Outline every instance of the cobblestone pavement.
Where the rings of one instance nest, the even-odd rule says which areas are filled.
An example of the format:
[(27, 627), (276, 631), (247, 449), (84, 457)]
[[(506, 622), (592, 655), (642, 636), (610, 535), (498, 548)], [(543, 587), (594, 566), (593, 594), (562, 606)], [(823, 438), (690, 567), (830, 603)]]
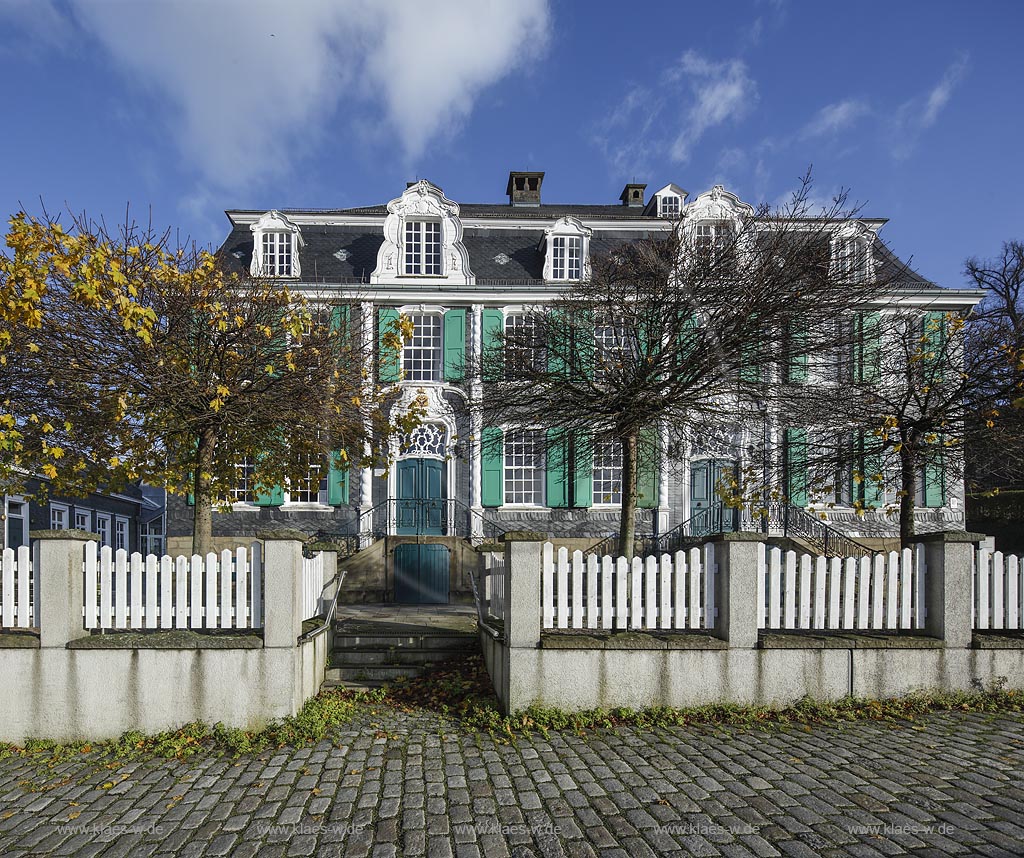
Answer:
[(771, 732), (618, 729), (584, 734), (558, 733), (503, 743), (483, 734), (462, 733), (434, 715), (365, 710), (330, 742), (238, 759), (208, 758), (186, 762), (148, 761), (99, 768), (86, 756), (42, 774), (21, 757), (0, 761), (0, 856), (106, 856), (418, 856), (647, 856), (651, 855), (746, 856), (1024, 856), (1024, 720), (1010, 716), (936, 715), (919, 724), (895, 727), (873, 722)]

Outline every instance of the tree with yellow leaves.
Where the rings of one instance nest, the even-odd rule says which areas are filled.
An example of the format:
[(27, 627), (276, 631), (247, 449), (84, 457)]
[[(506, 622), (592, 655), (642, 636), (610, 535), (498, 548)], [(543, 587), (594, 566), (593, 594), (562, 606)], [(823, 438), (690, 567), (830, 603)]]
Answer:
[[(232, 490), (244, 479), (260, 493), (319, 480), (331, 470), (345, 471), (370, 437), (379, 438), (415, 422), (416, 414), (397, 415), (390, 423), (380, 405), (389, 392), (365, 375), (367, 343), (359, 336), (349, 306), (324, 295), (301, 293), (281, 283), (231, 274), (208, 252), (171, 246), (168, 237), (130, 223), (113, 234), (79, 216), (67, 230), (54, 218), (34, 219), (20, 213), (11, 218), (6, 253), (0, 262), (0, 478), (9, 489), (33, 474), (45, 475), (55, 492), (73, 495), (141, 479), (194, 501), (193, 551), (210, 551), (213, 507), (226, 504)], [(382, 347), (397, 350), (408, 333), (408, 321), (400, 318)]]

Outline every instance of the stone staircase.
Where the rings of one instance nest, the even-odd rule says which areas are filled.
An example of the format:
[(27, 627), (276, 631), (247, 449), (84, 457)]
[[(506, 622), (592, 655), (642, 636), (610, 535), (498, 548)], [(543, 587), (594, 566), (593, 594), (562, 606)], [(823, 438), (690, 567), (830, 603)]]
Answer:
[(336, 621), (333, 649), (323, 688), (369, 689), (420, 676), (430, 666), (480, 653), (480, 645), (473, 612), (463, 612), (437, 623), (431, 614), (429, 622), (419, 622), (417, 617), (410, 615), (391, 618), (384, 616), (373, 619), (346, 617)]

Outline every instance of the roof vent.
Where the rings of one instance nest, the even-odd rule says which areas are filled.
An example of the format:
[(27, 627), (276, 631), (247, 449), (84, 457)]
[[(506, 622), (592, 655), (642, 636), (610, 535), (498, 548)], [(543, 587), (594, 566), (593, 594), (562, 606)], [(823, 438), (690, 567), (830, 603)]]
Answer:
[(506, 192), (509, 197), (510, 204), (514, 206), (539, 206), (541, 201), (541, 187), (545, 173), (543, 172), (510, 171)]
[(644, 198), (644, 193), (646, 188), (646, 184), (629, 183), (625, 185), (624, 189), (620, 197), (623, 205), (630, 207), (642, 207), (645, 205)]

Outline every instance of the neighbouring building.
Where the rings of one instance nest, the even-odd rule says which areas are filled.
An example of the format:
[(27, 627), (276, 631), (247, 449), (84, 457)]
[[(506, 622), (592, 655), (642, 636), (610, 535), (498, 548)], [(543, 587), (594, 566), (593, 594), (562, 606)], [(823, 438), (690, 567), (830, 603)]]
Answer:
[(46, 500), (38, 500), (41, 481), (35, 477), (26, 481), (23, 494), (2, 495), (3, 529), (1, 546), (14, 549), (30, 543), (30, 531), (77, 529), (97, 534), (102, 544), (115, 549), (161, 553), (164, 547), (163, 532), (164, 511), (163, 492), (136, 485), (127, 486), (122, 492), (93, 493), (84, 498), (72, 498), (46, 493)]
[[(751, 214), (754, 209), (720, 186), (694, 197), (671, 182), (647, 197), (645, 184), (627, 184), (618, 202), (605, 205), (553, 204), (542, 201), (543, 172), (511, 172), (504, 203), (457, 204), (427, 180), (414, 182), (387, 204), (336, 210), (227, 211), (231, 230), (219, 252), (229, 264), (253, 274), (278, 278), (316, 299), (347, 302), (364, 336), (373, 337), (400, 313), (412, 318), (416, 331), (397, 361), (378, 361), (373, 370), (382, 382), (398, 384), (402, 406), (416, 400), (425, 407), (426, 419), (409, 437), (393, 441), (387, 472), (356, 468), (324, 480), (318, 492), (292, 492), (286, 487), (257, 497), (244, 482), (235, 489), (233, 513), (215, 514), (214, 533), (219, 547), (238, 544), (267, 528), (287, 527), (357, 538), (363, 559), (353, 558), (347, 587), (361, 598), (440, 602), (469, 589), (462, 554), (510, 529), (542, 531), (584, 547), (617, 531), (621, 465), (617, 448), (595, 449), (590, 471), (569, 475), (563, 465), (546, 462), (540, 439), (527, 434), (503, 438), (503, 456), (480, 446), (483, 431), (500, 432), (500, 427), (482, 427), (467, 408), (467, 390), (483, 382), (461, 378), (462, 365), (481, 352), (494, 332), (519, 324), (525, 309), (549, 302), (564, 285), (585, 276), (589, 259), (632, 240), (663, 235), (683, 213), (702, 236)], [(748, 440), (738, 437), (709, 437), (680, 459), (660, 454), (647, 479), (646, 507), (639, 512), (638, 531), (664, 535), (712, 504), (718, 475), (742, 461)], [(837, 228), (833, 254), (852, 253), (873, 266), (905, 272), (894, 286), (894, 301), (918, 301), (925, 294), (930, 311), (960, 311), (978, 302), (979, 292), (941, 288), (907, 269), (876, 236), (885, 220), (861, 218)], [(951, 479), (921, 482), (919, 530), (963, 529), (963, 484)], [(897, 531), (896, 521), (877, 511), (858, 518), (839, 480), (832, 504), (823, 514), (833, 528), (862, 536), (886, 536)], [(168, 498), (167, 539), (170, 552), (189, 551), (192, 513), (184, 498)]]

